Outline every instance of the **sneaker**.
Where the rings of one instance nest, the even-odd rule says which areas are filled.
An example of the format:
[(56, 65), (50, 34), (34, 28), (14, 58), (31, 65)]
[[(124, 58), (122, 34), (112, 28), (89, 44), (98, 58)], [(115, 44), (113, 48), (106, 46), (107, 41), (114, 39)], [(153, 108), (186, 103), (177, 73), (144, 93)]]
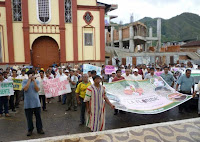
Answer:
[(29, 131), (27, 134), (27, 136), (31, 136), (32, 135), (32, 131)]
[(42, 129), (36, 132), (39, 134), (45, 134), (43, 130)]

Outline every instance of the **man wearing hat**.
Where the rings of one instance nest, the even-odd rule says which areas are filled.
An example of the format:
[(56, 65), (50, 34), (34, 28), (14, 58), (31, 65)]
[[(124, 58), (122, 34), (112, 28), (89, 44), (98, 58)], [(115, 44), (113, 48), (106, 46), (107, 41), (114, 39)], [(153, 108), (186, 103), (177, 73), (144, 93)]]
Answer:
[(142, 80), (142, 75), (138, 74), (138, 69), (137, 68), (133, 70), (133, 80), (138, 81), (138, 80)]

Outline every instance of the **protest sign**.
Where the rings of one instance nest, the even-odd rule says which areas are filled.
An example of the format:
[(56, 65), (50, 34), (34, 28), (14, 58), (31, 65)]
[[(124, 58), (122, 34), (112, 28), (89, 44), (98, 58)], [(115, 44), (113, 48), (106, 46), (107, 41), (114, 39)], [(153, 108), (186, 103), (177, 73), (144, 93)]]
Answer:
[(48, 99), (49, 98), (58, 96), (66, 94), (71, 92), (71, 88), (68, 79), (67, 81), (67, 76), (63, 76), (58, 78), (46, 80), (43, 83), (43, 84), (45, 95)]
[(116, 72), (116, 70), (114, 66), (110, 65), (106, 65), (105, 68), (105, 74), (110, 75), (113, 73), (111, 72)]
[(165, 72), (162, 71), (158, 71), (160, 72), (155, 72), (156, 77), (157, 76), (161, 76), (161, 74)]
[(124, 68), (123, 70), (122, 68), (121, 73), (124, 74), (126, 73)]
[(3, 96), (9, 96), (14, 95), (13, 86), (13, 82), (1, 82), (0, 85), (0, 97)]
[(177, 92), (166, 83), (161, 77), (157, 77), (149, 80), (141, 81), (129, 81), (125, 80), (111, 83), (105, 83), (106, 92), (108, 97), (111, 102), (115, 105), (116, 109), (139, 114), (155, 114), (163, 112), (173, 108), (191, 99), (192, 97), (185, 94), (180, 94), (182, 93)]
[(85, 74), (89, 73), (87, 72), (90, 71), (95, 70), (97, 73), (97, 75), (101, 75), (101, 67), (96, 66), (88, 64), (84, 64), (83, 67), (83, 73)]
[(22, 90), (22, 81), (24, 80), (20, 79), (13, 79), (13, 89), (16, 90)]

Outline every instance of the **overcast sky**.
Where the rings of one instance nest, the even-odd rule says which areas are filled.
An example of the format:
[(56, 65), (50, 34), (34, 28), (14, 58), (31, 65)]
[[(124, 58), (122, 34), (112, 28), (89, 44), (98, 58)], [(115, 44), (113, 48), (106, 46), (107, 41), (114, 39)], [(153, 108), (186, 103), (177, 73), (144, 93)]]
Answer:
[(124, 22), (122, 23), (126, 23), (130, 22), (130, 16), (132, 12), (134, 16), (134, 21), (136, 21), (145, 17), (150, 17), (155, 18), (160, 17), (166, 19), (168, 19), (175, 16), (180, 14), (184, 12), (188, 12), (195, 13), (199, 15), (200, 15), (200, 0), (98, 0), (98, 2), (102, 2), (110, 4), (118, 4), (118, 9), (113, 11), (108, 14), (111, 15), (116, 15), (119, 17), (116, 19), (112, 21), (119, 23), (120, 20)]

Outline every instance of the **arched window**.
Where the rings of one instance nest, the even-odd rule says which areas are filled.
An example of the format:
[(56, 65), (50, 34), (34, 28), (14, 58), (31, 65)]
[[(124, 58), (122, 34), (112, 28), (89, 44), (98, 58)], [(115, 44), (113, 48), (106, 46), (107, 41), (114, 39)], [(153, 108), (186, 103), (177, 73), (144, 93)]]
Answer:
[(51, 0), (37, 0), (37, 16), (39, 21), (44, 24), (49, 22), (51, 19), (51, 3), (50, 5)]
[(12, 3), (13, 13), (13, 21), (22, 21), (22, 11), (21, 0), (15, 0), (11, 1), (14, 3)]
[(65, 22), (68, 23), (72, 23), (72, 4), (71, 0), (65, 0)]

